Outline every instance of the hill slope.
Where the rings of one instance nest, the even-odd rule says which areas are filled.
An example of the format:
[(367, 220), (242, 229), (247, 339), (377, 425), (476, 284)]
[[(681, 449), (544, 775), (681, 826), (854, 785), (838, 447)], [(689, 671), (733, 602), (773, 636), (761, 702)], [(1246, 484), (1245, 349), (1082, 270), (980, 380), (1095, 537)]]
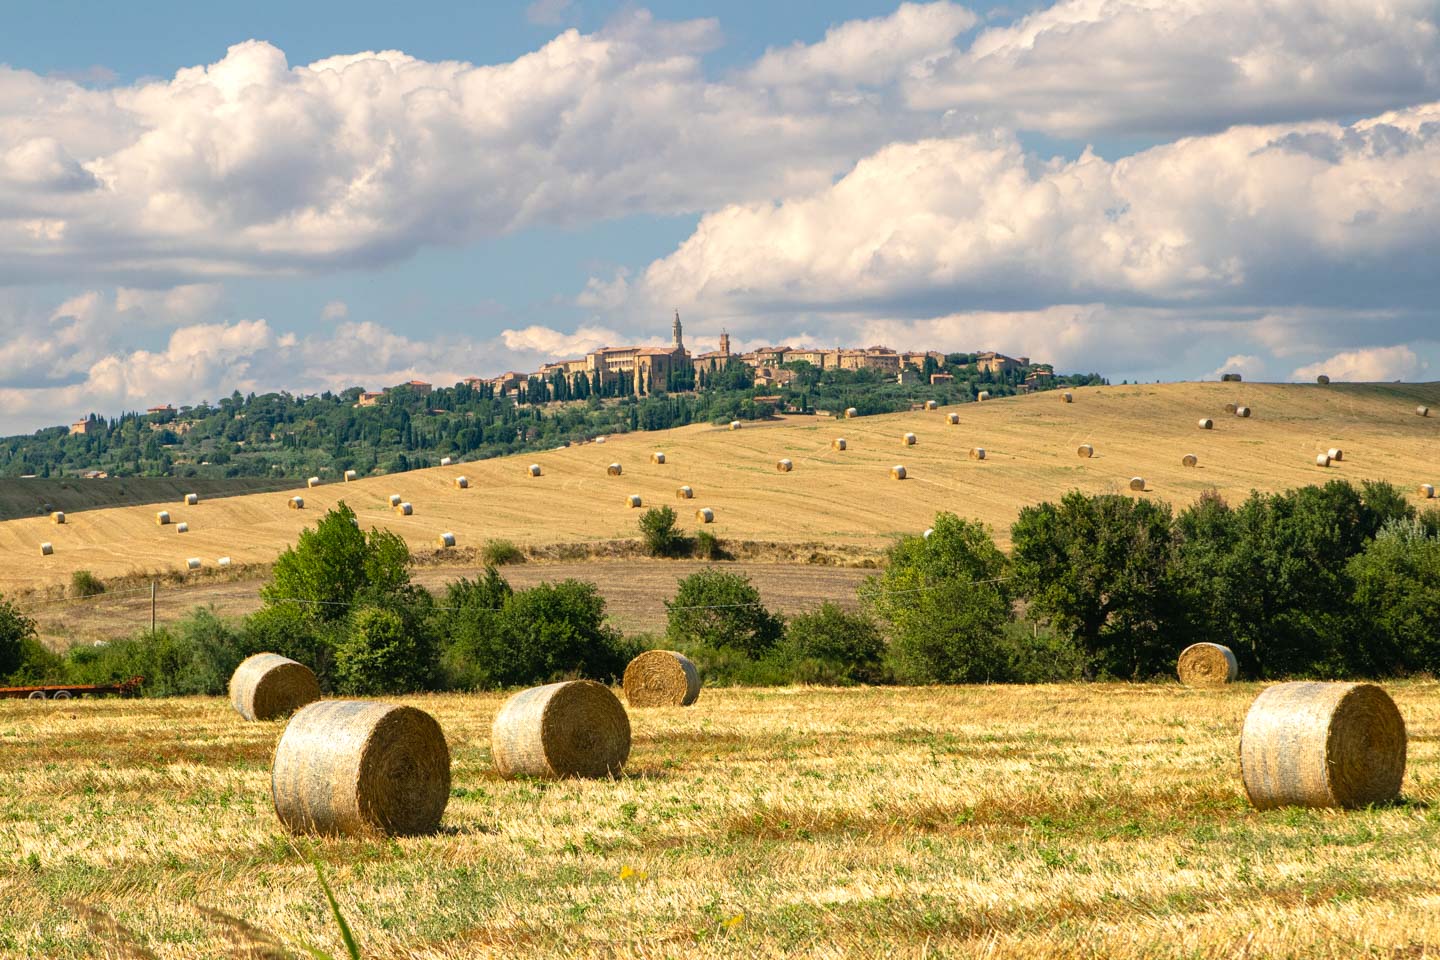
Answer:
[(189, 491), (206, 498), (232, 496), (285, 489), (295, 482), (270, 478), (239, 478), (229, 479), (149, 477), (108, 478), (91, 480), (72, 478), (0, 478), (0, 520), (46, 515), (54, 509), (70, 513), (118, 506), (152, 504), (180, 499)]
[[(208, 567), (222, 554), (243, 562), (269, 561), (327, 508), (345, 499), (365, 523), (392, 528), (419, 550), (429, 549), (441, 531), (454, 531), (461, 546), (477, 546), (491, 536), (534, 544), (633, 537), (640, 511), (626, 507), (626, 495), (640, 493), (646, 506), (671, 504), (691, 529), (696, 507), (713, 507), (717, 536), (772, 541), (818, 541), (879, 546), (898, 533), (918, 531), (942, 508), (987, 522), (1003, 543), (1018, 509), (1077, 488), (1088, 491), (1123, 490), (1132, 475), (1146, 478), (1148, 495), (1183, 505), (1209, 486), (1236, 500), (1255, 488), (1272, 491), (1339, 477), (1385, 479), (1411, 491), (1420, 482), (1440, 483), (1440, 417), (1416, 417), (1417, 402), (1440, 408), (1440, 385), (1306, 385), (1190, 383), (1079, 388), (1071, 405), (1052, 393), (841, 422), (808, 419), (747, 426), (734, 432), (705, 425), (615, 437), (606, 442), (300, 490), (306, 509), (289, 511), (284, 492), (166, 506), (175, 522), (189, 522), (189, 534), (154, 524), (154, 506), (88, 512), (59, 527), (37, 517), (0, 523), (0, 592), (64, 581), (82, 567), (104, 577), (151, 569), (183, 567), (187, 557), (201, 557)], [(1333, 446), (1343, 447), (1346, 459), (1328, 470), (1315, 467), (1315, 454)], [(414, 516), (398, 517), (387, 506), (392, 491), (414, 504)], [(1223, 412), (1227, 401), (1250, 405), (1254, 416), (1243, 420)], [(1096, 457), (1081, 461), (1075, 452), (1079, 443), (1094, 444)], [(912, 479), (890, 480), (890, 466), (904, 463)], [(695, 500), (676, 501), (677, 485), (691, 484)], [(986, 448), (987, 460), (971, 461), (966, 453), (976, 445)], [(794, 460), (794, 472), (776, 472), (779, 457)], [(648, 462), (655, 448), (667, 452), (665, 465)], [(54, 542), (54, 556), (40, 557), (40, 541)], [(830, 449), (836, 436), (848, 438), (848, 451)], [(610, 462), (623, 464), (622, 477), (605, 475)], [(901, 446), (906, 431), (918, 434), (918, 446)], [(1197, 454), (1199, 467), (1182, 467), (1181, 457)], [(1196, 427), (1201, 416), (1214, 418), (1213, 431)], [(525, 468), (540, 463), (544, 476), (531, 479)], [(470, 489), (458, 490), (452, 480), (464, 473)], [(947, 425), (947, 412), (959, 413), (960, 425)]]

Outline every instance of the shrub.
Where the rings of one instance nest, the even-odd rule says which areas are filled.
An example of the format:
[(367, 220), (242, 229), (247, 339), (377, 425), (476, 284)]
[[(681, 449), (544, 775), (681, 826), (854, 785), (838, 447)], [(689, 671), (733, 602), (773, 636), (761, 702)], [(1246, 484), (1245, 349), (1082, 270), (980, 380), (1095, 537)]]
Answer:
[(671, 557), (683, 554), (688, 546), (684, 537), (676, 528), (677, 514), (669, 505), (649, 509), (640, 517), (639, 526), (646, 549), (650, 555), (658, 557)]
[(419, 593), (410, 585), (410, 553), (402, 538), (388, 530), (361, 531), (356, 525), (355, 513), (343, 501), (323, 517), (314, 528), (302, 530), (296, 546), (283, 552), (274, 565), (271, 580), (260, 592), (268, 604), (290, 603), (298, 606), (305, 617), (321, 623), (345, 619), (353, 607), (370, 603), (382, 603), (399, 598), (414, 599)]
[(679, 581), (676, 597), (666, 602), (668, 614), (667, 637), (673, 644), (702, 646), (735, 650), (753, 659), (758, 659), (771, 649), (780, 638), (784, 622), (764, 607), (758, 591), (745, 576), (710, 569), (700, 571)]
[(508, 539), (488, 539), (481, 549), (481, 557), (484, 564), (489, 567), (497, 567), (502, 565), (523, 563), (525, 559), (524, 553), (518, 546)]
[(240, 661), (250, 652), (241, 633), (206, 609), (197, 608), (181, 620), (151, 635), (147, 633), (112, 641), (102, 647), (75, 647), (68, 654), (69, 673), (76, 682), (106, 683), (141, 675), (145, 680), (144, 692), (157, 696), (188, 695), (218, 695), (225, 692), (231, 674)]
[(88, 570), (75, 570), (71, 578), (71, 595), (77, 597), (89, 597), (103, 594), (106, 589), (104, 582)]
[(1371, 675), (1423, 671), (1440, 672), (1440, 541), (1418, 521), (1400, 519), (1389, 522), (1363, 552), (1349, 560), (1347, 571), (1354, 584), (1353, 603), (1357, 636), (1352, 638), (1354, 670)]
[(720, 539), (707, 531), (701, 530), (696, 533), (694, 545), (692, 549), (693, 554), (702, 559), (713, 561), (730, 559), (729, 555), (723, 548)]
[(835, 685), (870, 684), (882, 682), (884, 678), (883, 658), (886, 650), (884, 639), (875, 620), (863, 613), (851, 613), (828, 601), (814, 611), (792, 617), (785, 626), (785, 637), (779, 650), (781, 661), (787, 664), (790, 677), (794, 682)]
[(15, 607), (10, 601), (0, 598), (0, 676), (8, 677), (20, 670), (27, 660), (28, 645), (26, 641), (33, 641), (36, 635), (36, 624)]
[(335, 647), (335, 666), (340, 690), (348, 694), (365, 695), (406, 692), (424, 688), (432, 673), (433, 656), (423, 632), (396, 610), (377, 606), (366, 606), (356, 610), (350, 619), (349, 630)]

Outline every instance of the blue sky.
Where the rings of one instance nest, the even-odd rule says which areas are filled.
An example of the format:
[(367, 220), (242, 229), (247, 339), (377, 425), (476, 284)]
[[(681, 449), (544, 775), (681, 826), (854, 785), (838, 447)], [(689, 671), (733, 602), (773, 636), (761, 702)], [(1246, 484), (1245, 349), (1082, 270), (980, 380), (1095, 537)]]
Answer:
[(258, 2), (236, 7), (175, 2), (30, 4), (8, 11), (0, 60), (0, 430), (30, 429), (80, 416), (257, 389), (312, 390), (494, 373), (614, 342), (665, 338), (674, 307), (700, 349), (726, 328), (741, 345), (773, 341), (1003, 349), (1118, 378), (1194, 378), (1234, 369), (1262, 379), (1424, 379), (1433, 376), (1440, 181), (1440, 42), (1436, 0), (1275, 0), (1079, 0), (1018, 4), (836, 2), (831, 4), (538, 2), (509, 4)]

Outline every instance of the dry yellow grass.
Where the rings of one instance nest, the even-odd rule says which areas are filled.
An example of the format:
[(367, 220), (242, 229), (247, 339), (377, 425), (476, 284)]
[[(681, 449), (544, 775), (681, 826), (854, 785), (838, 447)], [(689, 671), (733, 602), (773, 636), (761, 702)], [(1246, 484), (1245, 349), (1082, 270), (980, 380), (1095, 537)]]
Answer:
[[(932, 957), (1430, 957), (1440, 944), (1440, 685), (1388, 684), (1411, 732), (1410, 760), (1401, 805), (1361, 811), (1254, 810), (1244, 801), (1236, 743), (1255, 684), (1198, 692), (1174, 684), (825, 690), (707, 690), (694, 707), (631, 710), (635, 746), (619, 780), (503, 782), (493, 770), (488, 731), (505, 694), (405, 698), (442, 722), (454, 759), (451, 799), (438, 835), (387, 841), (321, 839), (314, 844), (368, 958), (641, 957), (863, 956)], [(339, 944), (308, 862), (281, 832), (269, 801), (269, 762), (282, 725), (245, 723), (220, 699), (0, 704), (0, 892), (0, 957), (141, 957), (118, 950), (113, 919), (162, 960), (278, 955), (240, 952), (238, 927), (203, 911), (214, 907), (275, 935), (298, 956), (305, 941), (338, 953)]]
[[(898, 533), (923, 530), (938, 509), (952, 510), (990, 524), (1003, 544), (1018, 509), (1076, 488), (1094, 492), (1124, 489), (1133, 475), (1147, 478), (1146, 495), (1182, 505), (1212, 485), (1231, 498), (1338, 478), (1390, 480), (1408, 492), (1433, 479), (1440, 420), (1414, 416), (1417, 402), (1440, 406), (1440, 385), (1287, 385), (1202, 383), (1081, 388), (1070, 405), (1045, 394), (967, 405), (961, 426), (925, 432), (925, 442), (904, 452), (910, 479), (900, 485), (888, 479), (898, 436), (936, 425), (923, 411), (862, 418), (845, 423), (847, 451), (833, 451), (834, 421), (799, 418), (775, 424), (749, 424), (740, 432), (700, 424), (665, 433), (666, 464), (649, 463), (657, 438), (648, 432), (611, 437), (607, 443), (464, 464), (473, 489), (455, 489), (453, 467), (320, 486), (306, 491), (306, 510), (288, 511), (283, 493), (252, 495), (172, 508), (173, 519), (190, 521), (185, 550), (208, 559), (229, 554), (239, 563), (268, 561), (327, 509), (343, 498), (367, 525), (386, 527), (403, 535), (417, 551), (432, 549), (433, 529), (451, 529), (468, 544), (501, 537), (523, 545), (634, 537), (634, 514), (625, 507), (625, 493), (663, 503), (682, 482), (716, 512), (716, 535), (753, 540), (880, 545)], [(0, 523), (0, 592), (67, 581), (74, 569), (87, 569), (102, 577), (183, 565), (185, 555), (153, 523), (153, 511), (136, 507), (86, 512), (59, 528), (42, 517)], [(423, 518), (390, 514), (386, 497), (394, 489), (423, 507)], [(1323, 473), (1314, 468), (1315, 451), (1343, 445), (1347, 458)], [(1249, 419), (1219, 416), (1226, 401), (1239, 401), (1256, 411)], [(604, 472), (611, 461), (624, 463), (623, 487)], [(778, 473), (773, 466), (780, 457), (794, 461), (796, 473)], [(1215, 417), (1214, 430), (1198, 431), (1193, 425), (1201, 415)], [(35, 559), (42, 539), (55, 543), (54, 556)], [(1095, 458), (1074, 456), (1081, 442), (1095, 444)], [(971, 447), (985, 447), (983, 464), (966, 458)], [(541, 463), (544, 476), (530, 479), (524, 466)], [(1185, 453), (1198, 454), (1199, 467), (1181, 466)]]

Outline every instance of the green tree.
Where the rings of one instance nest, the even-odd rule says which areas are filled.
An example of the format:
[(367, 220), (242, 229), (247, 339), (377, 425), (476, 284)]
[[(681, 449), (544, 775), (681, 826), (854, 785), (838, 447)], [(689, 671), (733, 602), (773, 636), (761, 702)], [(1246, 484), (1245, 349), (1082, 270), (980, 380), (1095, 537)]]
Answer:
[(1362, 553), (1350, 559), (1347, 572), (1353, 583), (1353, 608), (1355, 631), (1350, 638), (1355, 671), (1371, 676), (1424, 671), (1440, 674), (1440, 539), (1418, 520), (1392, 519)]
[(33, 659), (39, 648), (36, 638), (36, 623), (26, 616), (7, 599), (0, 598), (0, 677), (12, 677), (20, 673)]
[(684, 536), (676, 529), (677, 514), (670, 506), (650, 508), (640, 517), (639, 525), (646, 548), (650, 555), (658, 557), (668, 557), (680, 554), (686, 545)]
[(755, 660), (769, 652), (783, 634), (783, 621), (764, 607), (758, 591), (746, 576), (706, 568), (680, 580), (675, 597), (667, 602), (667, 638), (678, 646), (694, 645), (738, 652)]
[(433, 663), (433, 652), (428, 650), (424, 634), (398, 610), (377, 606), (364, 606), (353, 612), (348, 631), (335, 650), (336, 671), (342, 693), (363, 695), (406, 692), (424, 688), (429, 681)]
[(312, 528), (303, 529), (295, 546), (284, 551), (274, 564), (271, 580), (260, 591), (268, 605), (292, 604), (301, 608), (307, 618), (320, 623), (345, 619), (352, 607), (365, 603), (414, 600), (417, 592), (410, 586), (410, 553), (402, 538), (387, 530), (372, 530), (367, 534), (359, 529), (354, 512), (342, 501)]
[(786, 623), (784, 639), (779, 650), (780, 657), (788, 666), (791, 677), (795, 682), (834, 685), (870, 684), (883, 682), (885, 675), (883, 663), (886, 647), (883, 635), (874, 620), (864, 613), (850, 613), (834, 603), (826, 602), (813, 611), (793, 617)]

